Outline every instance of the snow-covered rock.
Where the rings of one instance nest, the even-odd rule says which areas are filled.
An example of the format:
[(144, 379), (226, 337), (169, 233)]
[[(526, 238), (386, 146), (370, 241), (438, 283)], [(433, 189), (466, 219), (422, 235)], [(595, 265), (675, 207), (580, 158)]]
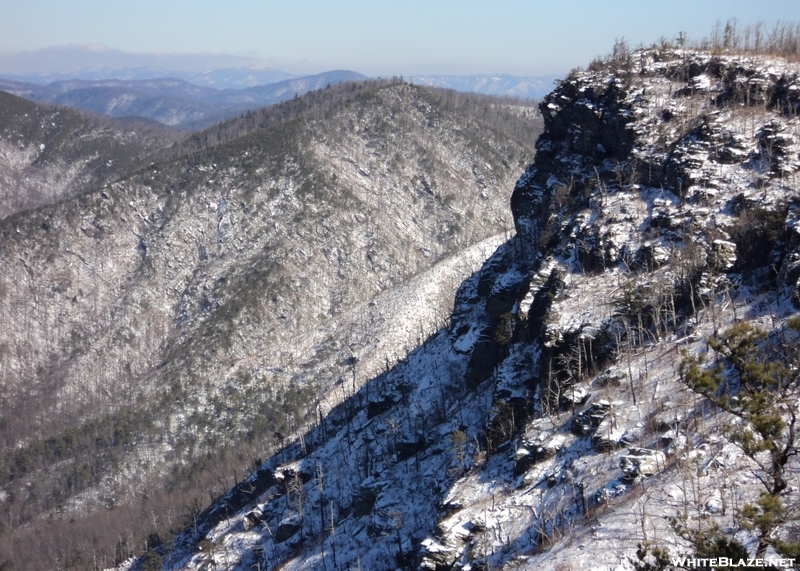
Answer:
[[(337, 427), (323, 425), (305, 439), (306, 459), (328, 475), (323, 486), (315, 478), (306, 483), (301, 552), (277, 544), (266, 531), (241, 536), (232, 523), (220, 524), (213, 533), (241, 540), (239, 569), (261, 562), (250, 556), (258, 545), (285, 569), (324, 569), (335, 561), (342, 567), (448, 569), (635, 569), (640, 545), (655, 540), (677, 554), (689, 549), (669, 520), (733, 530), (732, 509), (758, 499), (757, 467), (726, 438), (733, 420), (680, 382), (682, 355), (713, 357), (706, 338), (742, 319), (753, 320), (775, 332), (796, 312), (786, 292), (800, 281), (800, 243), (796, 211), (783, 205), (798, 192), (787, 176), (797, 155), (796, 119), (784, 110), (798, 104), (797, 94), (776, 88), (796, 81), (798, 65), (777, 60), (656, 48), (633, 54), (628, 75), (610, 65), (572, 74), (541, 105), (546, 127), (535, 162), (519, 178), (511, 202), (517, 232), (460, 286), (449, 326), (409, 354), (408, 359), (370, 382), (348, 402), (354, 407), (383, 400), (401, 381), (411, 388), (369, 419)], [(736, 536), (752, 543), (754, 533), (744, 529)], [(194, 565), (187, 549), (183, 569)], [(391, 415), (393, 429), (380, 424)]]

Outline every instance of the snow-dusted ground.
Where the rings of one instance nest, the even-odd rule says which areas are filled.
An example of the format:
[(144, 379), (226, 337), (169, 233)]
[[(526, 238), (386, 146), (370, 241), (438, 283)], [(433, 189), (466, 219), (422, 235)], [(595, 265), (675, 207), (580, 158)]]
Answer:
[[(198, 549), (188, 532), (180, 549), (163, 555), (167, 569), (459, 569), (632, 570), (638, 568), (637, 546), (647, 542), (678, 555), (690, 552), (669, 521), (674, 517), (693, 530), (716, 525), (754, 553), (758, 539), (737, 520), (737, 510), (760, 496), (757, 466), (723, 435), (737, 421), (685, 387), (678, 378), (681, 353), (710, 355), (706, 339), (743, 318), (768, 331), (779, 331), (797, 311), (791, 300), (794, 284), (738, 272), (730, 232), (742, 203), (775, 210), (782, 201), (798, 198), (795, 175), (799, 168), (798, 120), (762, 105), (713, 106), (710, 101), (726, 88), (705, 72), (682, 78), (671, 71), (687, 60), (711, 68), (710, 55), (679, 51), (665, 61), (646, 51), (639, 62), (647, 74), (619, 93), (625, 96), (616, 110), (636, 136), (631, 161), (668, 164), (682, 188), (650, 185), (631, 176), (620, 160), (579, 155), (569, 140), (544, 143), (562, 146), (550, 156), (562, 171), (597, 181), (585, 201), (553, 208), (550, 220), (558, 238), (531, 260), (522, 259), (519, 235), (507, 242), (461, 288), (451, 328), (443, 329), (332, 409), (319, 427), (261, 467), (275, 476), (274, 484), (251, 505), (199, 534), (207, 540)], [(547, 377), (543, 355), (570, 342), (581, 351), (592, 341), (606, 344), (602, 370), (582, 370), (568, 394), (576, 404), (556, 410), (540, 400)], [(623, 326), (621, 314), (626, 298), (669, 299), (668, 290), (691, 264), (702, 271), (692, 313), (665, 304), (658, 313), (664, 318), (637, 337)], [(738, 78), (752, 87), (780, 80), (797, 90), (797, 66), (771, 60), (729, 57), (719, 60), (727, 68), (751, 70)], [(515, 329), (524, 330), (541, 300), (548, 299), (543, 336), (531, 339), (498, 335), (502, 321), (486, 317), (516, 287), (516, 301), (507, 302)], [(594, 92), (617, 81), (602, 72), (582, 72), (570, 80), (581, 97), (549, 104), (556, 117), (567, 104), (603, 115)], [(490, 376), (470, 389), (465, 382), (472, 352), (493, 338), (501, 356)], [(563, 178), (536, 172), (536, 163), (520, 181), (518, 188), (546, 182), (535, 191), (554, 197)], [(800, 473), (796, 458), (788, 466), (787, 502), (798, 500)], [(535, 413), (517, 425), (507, 406), (519, 401), (530, 404)], [(377, 343), (361, 351), (362, 364), (382, 351)], [(604, 268), (584, 267), (599, 251)], [(796, 231), (791, 210), (784, 229), (789, 235)], [(796, 252), (783, 252), (780, 264), (790, 263)], [(408, 332), (407, 320), (398, 313), (397, 326)], [(581, 428), (594, 413), (597, 426)], [(780, 138), (780, 154), (768, 146)]]
[[(273, 541), (280, 528), (298, 518), (300, 498), (291, 500), (272, 487), (257, 506), (268, 518), (255, 528), (245, 531), (245, 516), (255, 505), (218, 525), (206, 537), (215, 544), (213, 553), (199, 553), (189, 560), (179, 560), (169, 569), (200, 569), (212, 559), (219, 568), (249, 569), (260, 562), (262, 569), (274, 568), (285, 559), (284, 569), (341, 568), (392, 569), (399, 549), (410, 553), (418, 542), (428, 555), (469, 546), (470, 557), (492, 561), (492, 568), (559, 569), (566, 563), (573, 569), (634, 569), (636, 545), (646, 540), (668, 547), (675, 555), (689, 550), (671, 529), (667, 518), (688, 514), (690, 522), (710, 517), (729, 526), (735, 509), (757, 498), (759, 486), (751, 466), (738, 449), (721, 437), (722, 427), (732, 420), (727, 415), (703, 410), (693, 415), (698, 398), (677, 381), (675, 344), (694, 351), (705, 350), (700, 335), (713, 333), (711, 310), (702, 311), (695, 341), (670, 339), (641, 348), (624, 368), (633, 372), (635, 391), (645, 403), (633, 406), (629, 387), (602, 388), (590, 381), (591, 403), (603, 398), (611, 402), (613, 423), (637, 435), (636, 446), (665, 449), (666, 459), (656, 475), (633, 482), (624, 481), (619, 464), (627, 450), (594, 451), (590, 439), (570, 434), (571, 413), (532, 421), (520, 440), (487, 458), (474, 441), (479, 427), (485, 424), (491, 403), (476, 393), (450, 405), (443, 420), (432, 412), (444, 391), (454, 391), (463, 362), (451, 352), (446, 332), (411, 354), (407, 365), (397, 367), (385, 382), (370, 388), (381, 393), (412, 376), (418, 383), (402, 406), (370, 420), (361, 410), (344, 431), (297, 463), (271, 463), (271, 467), (308, 474), (312, 479), (303, 486), (304, 520), (304, 532), (312, 536), (301, 546)], [(558, 435), (562, 439), (560, 452), (517, 477), (513, 476), (515, 448), (544, 435)], [(396, 462), (397, 444), (429, 422), (436, 423), (424, 433), (433, 442), (419, 456)], [(646, 434), (647, 418), (655, 413), (676, 425), (676, 445), (664, 447), (664, 434)], [(369, 514), (345, 513), (354, 500), (373, 493), (377, 496)], [(467, 440), (460, 454), (449, 436), (466, 425)], [(718, 326), (734, 322), (731, 305), (717, 313)], [(586, 516), (581, 513), (579, 484), (592, 508)], [(772, 311), (777, 320), (796, 311), (785, 305)], [(540, 549), (541, 534), (549, 536), (550, 549)], [(753, 539), (742, 532), (737, 536), (746, 544)], [(552, 475), (558, 481), (551, 488), (546, 479)], [(457, 510), (453, 515), (438, 519), (449, 510)], [(462, 568), (471, 569), (465, 555)]]

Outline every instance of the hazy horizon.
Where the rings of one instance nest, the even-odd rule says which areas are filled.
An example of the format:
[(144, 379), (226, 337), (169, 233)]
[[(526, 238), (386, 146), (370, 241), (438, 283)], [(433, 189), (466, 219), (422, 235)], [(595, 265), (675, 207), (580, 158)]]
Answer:
[(681, 31), (696, 39), (707, 36), (715, 24), (735, 18), (742, 27), (761, 21), (768, 27), (779, 21), (800, 20), (800, 5), (794, 0), (768, 0), (761, 2), (712, 0), (701, 2), (678, 0), (668, 3), (642, 3), (631, 0), (608, 1), (570, 0), (556, 5), (535, 0), (499, 0), (491, 2), (443, 0), (433, 3), (410, 0), (377, 4), (358, 0), (329, 3), (313, 0), (286, 3), (245, 0), (160, 3), (153, 0), (115, 3), (36, 0), (23, 4), (0, 0), (4, 17), (0, 22), (0, 74), (60, 72), (80, 66), (159, 67), (195, 71), (259, 64), (300, 76), (336, 69), (347, 69), (371, 76), (507, 74), (524, 77), (562, 75), (574, 67), (587, 65), (595, 55), (608, 53), (616, 38), (624, 37), (633, 45), (652, 43), (661, 37), (673, 38)]
[[(73, 44), (65, 46), (50, 46), (37, 50), (14, 53), (0, 53), (0, 74), (7, 76), (22, 76), (36, 74), (67, 74), (80, 69), (88, 70), (93, 69), (100, 70), (104, 68), (133, 69), (149, 68), (198, 73), (229, 68), (242, 68), (281, 71), (294, 76), (319, 73), (330, 71), (335, 68), (325, 68), (318, 71), (292, 73), (267, 60), (235, 54), (147, 53), (132, 53), (110, 48), (102, 44)], [(506, 75), (520, 77), (506, 72), (497, 71), (493, 72), (460, 74), (454, 73), (421, 73), (412, 75), (425, 76), (465, 76)], [(555, 74), (546, 74), (526, 77), (549, 77)], [(388, 77), (379, 74), (373, 77)]]

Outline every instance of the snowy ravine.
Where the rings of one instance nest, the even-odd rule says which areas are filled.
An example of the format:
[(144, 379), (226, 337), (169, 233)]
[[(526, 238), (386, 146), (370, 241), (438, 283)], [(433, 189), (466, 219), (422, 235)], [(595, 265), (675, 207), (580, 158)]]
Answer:
[[(475, 570), (480, 569), (637, 569), (637, 547), (646, 542), (678, 555), (691, 552), (688, 543), (677, 535), (670, 517), (693, 529), (714, 524), (754, 553), (758, 538), (735, 518), (738, 508), (757, 499), (761, 488), (754, 465), (723, 433), (735, 420), (679, 382), (680, 355), (710, 354), (706, 338), (742, 319), (776, 333), (797, 313), (800, 254), (796, 176), (800, 167), (798, 66), (777, 60), (673, 50), (648, 50), (591, 71), (573, 73), (542, 104), (546, 128), (537, 145), (536, 160), (520, 178), (511, 201), (517, 231), (459, 288), (450, 322), (390, 370), (358, 387), (345, 385), (338, 390), (353, 392), (301, 441), (288, 446), (196, 520), (171, 546), (158, 549), (165, 569)], [(798, 502), (800, 476), (796, 457), (787, 467), (786, 503)], [(763, 233), (752, 220), (767, 213), (780, 213), (774, 233)], [(796, 533), (788, 523), (778, 534)]]

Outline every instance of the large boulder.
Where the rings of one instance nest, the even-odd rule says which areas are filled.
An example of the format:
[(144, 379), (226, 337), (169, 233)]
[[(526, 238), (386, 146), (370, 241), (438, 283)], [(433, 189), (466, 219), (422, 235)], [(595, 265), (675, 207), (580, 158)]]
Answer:
[(618, 425), (616, 421), (613, 417), (606, 417), (598, 426), (592, 436), (592, 443), (595, 449), (599, 451), (607, 451), (626, 446), (634, 441), (634, 435)]
[(353, 496), (353, 512), (356, 517), (361, 517), (369, 514), (372, 510), (380, 493), (386, 486), (388, 482), (369, 477), (361, 483), (358, 493)]
[(245, 514), (243, 522), (244, 529), (247, 530), (251, 529), (255, 527), (259, 524), (265, 519), (264, 514), (261, 509), (257, 507), (253, 510)]
[(300, 520), (294, 516), (283, 520), (280, 522), (275, 534), (275, 543), (283, 543), (299, 532), (301, 527)]
[(593, 432), (607, 415), (611, 409), (611, 404), (605, 400), (601, 400), (596, 403), (592, 404), (589, 408), (576, 416), (571, 423), (571, 431), (578, 436), (584, 436)]
[(623, 472), (623, 478), (629, 481), (633, 481), (642, 476), (651, 476), (663, 470), (666, 466), (666, 457), (662, 452), (650, 449), (636, 448), (632, 448), (620, 460), (620, 467)]
[(454, 568), (460, 552), (457, 549), (445, 546), (438, 542), (432, 539), (425, 539), (422, 543), (424, 550), (424, 555), (420, 564), (419, 568), (428, 571), (448, 571)]
[(712, 268), (719, 271), (727, 271), (733, 268), (737, 260), (736, 249), (736, 244), (732, 242), (720, 239), (713, 241), (711, 251), (709, 254), (708, 265)]

